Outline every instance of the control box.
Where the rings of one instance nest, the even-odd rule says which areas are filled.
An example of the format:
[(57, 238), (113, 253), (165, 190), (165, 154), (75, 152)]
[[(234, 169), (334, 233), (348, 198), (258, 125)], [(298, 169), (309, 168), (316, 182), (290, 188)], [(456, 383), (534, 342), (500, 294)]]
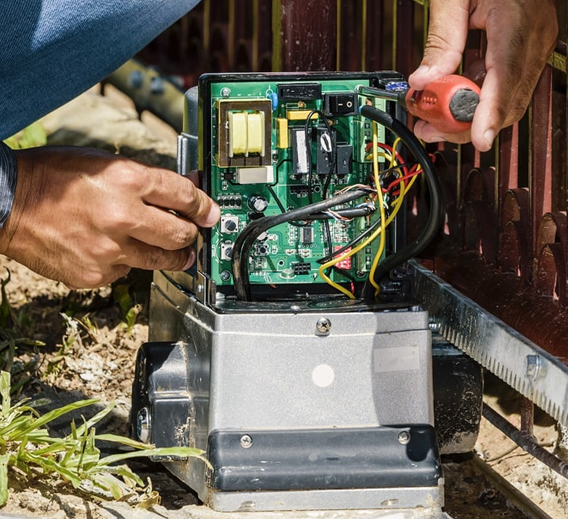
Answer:
[(404, 164), (404, 151), (396, 149), (396, 136), (386, 128), (361, 115), (360, 106), (370, 105), (403, 120), (405, 112), (393, 101), (365, 93), (365, 89), (386, 90), (391, 84), (399, 84), (402, 78), (396, 71), (375, 73), (212, 74), (201, 76), (197, 91), (187, 95), (186, 133), (180, 137), (182, 151), (186, 147), (191, 158), (182, 159), (182, 173), (192, 169), (200, 170), (201, 186), (221, 207), (221, 220), (212, 230), (203, 230), (195, 275), (211, 301), (245, 293), (248, 300), (288, 297), (300, 294), (337, 293), (355, 297), (373, 269), (403, 239), (404, 227), (394, 214), (404, 195), (404, 182), (399, 179), (408, 174), (412, 166)]

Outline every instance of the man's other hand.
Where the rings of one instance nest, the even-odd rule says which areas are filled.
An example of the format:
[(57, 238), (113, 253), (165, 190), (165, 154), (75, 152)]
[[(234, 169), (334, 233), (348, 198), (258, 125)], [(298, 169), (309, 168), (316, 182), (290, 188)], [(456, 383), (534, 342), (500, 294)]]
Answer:
[(218, 221), (220, 214), (218, 206), (188, 179), (168, 170), (149, 166), (99, 150), (69, 147), (45, 147), (15, 152), (18, 164), (18, 181), (12, 211), (0, 233), (0, 252), (46, 277), (61, 281), (71, 288), (92, 288), (105, 285), (127, 274), (131, 268), (181, 270), (188, 268), (195, 262), (195, 253), (190, 245), (196, 240), (199, 227), (211, 227)]

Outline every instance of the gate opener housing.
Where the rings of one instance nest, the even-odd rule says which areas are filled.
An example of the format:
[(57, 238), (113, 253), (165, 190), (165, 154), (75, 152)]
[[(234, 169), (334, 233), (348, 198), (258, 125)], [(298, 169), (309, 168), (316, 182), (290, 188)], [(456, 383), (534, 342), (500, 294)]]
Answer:
[[(191, 446), (205, 450), (212, 468), (197, 459), (160, 459), (166, 467), (194, 490), (205, 504), (220, 511), (427, 508), (444, 504), (440, 452), (469, 452), (475, 443), (479, 423), (481, 377), (478, 366), (436, 337), (433, 343), (427, 312), (413, 301), (412, 276), (404, 263), (427, 243), (440, 224), (439, 190), (428, 155), (402, 123), (406, 114), (401, 106), (380, 94), (399, 87), (402, 76), (388, 71), (375, 73), (220, 74), (201, 76), (198, 88), (186, 92), (185, 128), (179, 140), (178, 162), (180, 175), (199, 169), (202, 187), (222, 208), (219, 225), (200, 234), (197, 266), (186, 273), (156, 272), (152, 288), (150, 316), (150, 342), (140, 348), (133, 390), (132, 429), (135, 438), (161, 446)], [(422, 192), (428, 186), (430, 211), (423, 217), (424, 229), (406, 244), (405, 208), (418, 178)]]

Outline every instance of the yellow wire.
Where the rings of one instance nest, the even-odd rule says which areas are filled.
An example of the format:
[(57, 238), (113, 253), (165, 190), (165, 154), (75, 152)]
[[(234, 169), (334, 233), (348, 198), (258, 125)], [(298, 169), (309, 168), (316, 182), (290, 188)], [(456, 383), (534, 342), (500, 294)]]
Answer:
[(335, 283), (325, 274), (325, 270), (337, 264), (354, 255), (374, 240), (380, 234), (382, 234), (379, 248), (384, 250), (385, 238), (385, 234), (384, 229), (386, 228), (384, 202), (380, 185), (380, 180), (378, 176), (378, 161), (377, 130), (377, 123), (373, 122), (373, 139), (374, 161), (374, 168), (375, 184), (377, 188), (377, 195), (379, 203), (379, 208), (381, 216), (381, 226), (370, 236), (364, 241), (357, 246), (337, 257), (332, 259), (321, 266), (318, 270), (319, 275), (324, 279), (324, 281), (352, 299), (354, 299), (354, 295), (346, 289)]
[[(373, 139), (372, 143), (373, 157), (373, 172), (379, 205), (381, 222), (380, 226), (377, 230), (380, 234), (380, 238), (378, 250), (372, 265), (378, 264), (378, 260), (382, 255), (384, 251), (386, 240), (386, 228), (384, 202), (379, 176), (378, 153), (378, 143), (377, 138), (378, 128), (378, 124), (373, 121)], [(377, 294), (380, 289), (379, 285), (375, 281), (372, 276), (368, 276), (371, 283), (375, 288)], [(394, 151), (392, 152), (390, 166), (392, 168), (396, 162)], [(370, 272), (373, 273), (373, 267)]]
[[(385, 220), (385, 216), (384, 201), (380, 184), (378, 165), (378, 157), (381, 156), (389, 161), (391, 169), (399, 165), (396, 160), (396, 147), (401, 139), (397, 138), (393, 144), (393, 155), (378, 151), (377, 134), (377, 123), (373, 122), (373, 170), (381, 218), (381, 225), (373, 234), (357, 246), (337, 257), (332, 259), (319, 267), (318, 272), (322, 279), (327, 283), (351, 299), (354, 299), (354, 295), (345, 288), (331, 280), (325, 273), (327, 269), (334, 266), (348, 258), (353, 256), (377, 238), (380, 233), (381, 237), (378, 251), (375, 256), (371, 271), (371, 274), (373, 274), (383, 253), (386, 239), (386, 228), (394, 219), (401, 208), (403, 199), (416, 180), (417, 176), (414, 176), (406, 186), (404, 182), (400, 182), (400, 193), (396, 200), (392, 203), (393, 210), (388, 219)], [(380, 288), (370, 275), (371, 284), (376, 288), (376, 295)]]

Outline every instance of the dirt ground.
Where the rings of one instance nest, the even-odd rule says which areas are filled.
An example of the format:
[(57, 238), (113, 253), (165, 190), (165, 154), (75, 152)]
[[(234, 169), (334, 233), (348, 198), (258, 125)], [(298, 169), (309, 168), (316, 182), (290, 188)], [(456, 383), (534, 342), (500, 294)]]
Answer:
[[(0, 258), (0, 278), (11, 276), (6, 288), (15, 328), (21, 336), (32, 337), (46, 344), (35, 349), (25, 348), (18, 352), (19, 362), (36, 361), (39, 371), (24, 392), (28, 396), (47, 399), (46, 409), (80, 399), (95, 397), (100, 400), (100, 408), (115, 400), (116, 408), (102, 426), (109, 432), (127, 434), (130, 397), (136, 351), (147, 338), (147, 299), (150, 276), (138, 272), (117, 284), (94, 291), (71, 291), (61, 284), (44, 278), (5, 258)], [(46, 118), (44, 122), (51, 144), (71, 144), (103, 147), (143, 161), (175, 169), (175, 132), (150, 118), (140, 122), (135, 111), (115, 92), (104, 98), (94, 90)], [(568, 482), (543, 467), (484, 421), (477, 447), (477, 454), (522, 491), (530, 493), (538, 504), (554, 519), (567, 518)], [(53, 489), (36, 482), (23, 486), (13, 477), (11, 483), (9, 503), (0, 512), (39, 517), (90, 519), (108, 519), (108, 513), (95, 502), (73, 494), (68, 488)], [(489, 513), (498, 497), (475, 471), (452, 459), (445, 464), (448, 511), (454, 519), (470, 519), (490, 517), (517, 519), (521, 516), (501, 502), (498, 514)], [(164, 510), (178, 510), (195, 504), (195, 496), (184, 487), (171, 479), (159, 466), (142, 462), (133, 466), (145, 477), (150, 477), (154, 488), (162, 491)], [(535, 430), (539, 441), (552, 449), (556, 440), (555, 426), (546, 420)], [(137, 308), (135, 323), (129, 326), (119, 304), (128, 292), (130, 304)], [(68, 422), (61, 420), (53, 425), (56, 430), (64, 430)], [(509, 418), (515, 422), (519, 418), (514, 409)], [(502, 395), (492, 398), (493, 403), (502, 400)], [(472, 503), (479, 507), (480, 512), (473, 512)]]

